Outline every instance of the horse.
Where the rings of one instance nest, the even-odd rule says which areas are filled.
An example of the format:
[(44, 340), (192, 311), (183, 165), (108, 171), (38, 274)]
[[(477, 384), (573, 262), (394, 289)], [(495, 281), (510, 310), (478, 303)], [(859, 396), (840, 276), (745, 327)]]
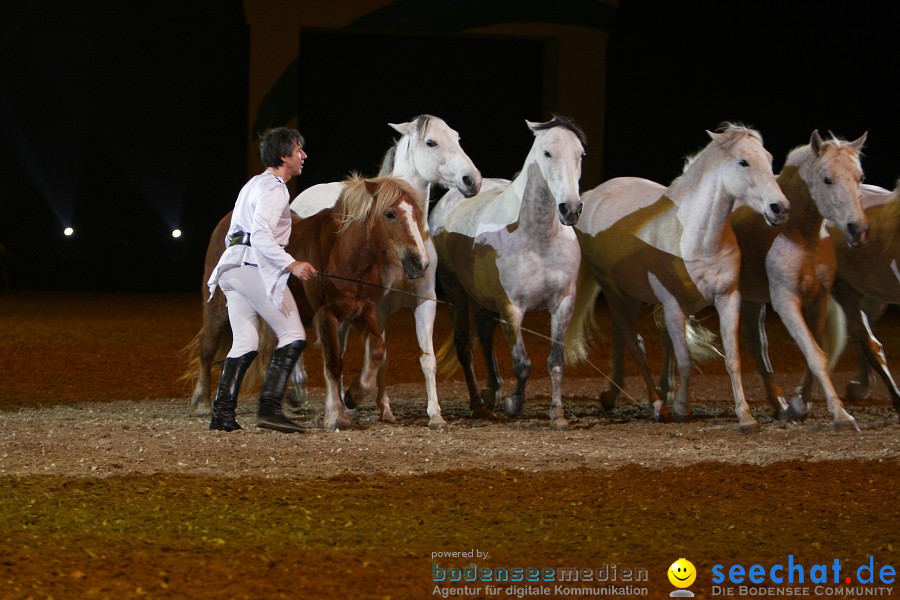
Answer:
[[(511, 350), (517, 384), (511, 396), (504, 401), (504, 413), (510, 417), (521, 414), (525, 400), (525, 384), (531, 373), (531, 364), (522, 338), (521, 325), (525, 313), (545, 308), (550, 311), (552, 345), (548, 363), (552, 389), (550, 428), (567, 429), (561, 396), (564, 361), (562, 347), (575, 295), (575, 280), (580, 254), (572, 228), (583, 209), (578, 188), (586, 140), (582, 131), (568, 118), (557, 116), (545, 123), (525, 122), (535, 137), (521, 172), (511, 181), (503, 179), (486, 180), (482, 193), (467, 199), (452, 190), (433, 206), (429, 221), (438, 257), (438, 279), (449, 300), (454, 333), (439, 353), (443, 365), (449, 359), (452, 344), (465, 375), (472, 413), (477, 417), (492, 418), (502, 385), (493, 349), (493, 334), (499, 321)], [(474, 313), (487, 370), (487, 388), (479, 393), (473, 366), (469, 326), (470, 314)]]
[[(822, 388), (836, 430), (858, 430), (854, 418), (846, 412), (829, 376), (827, 358), (821, 346), (825, 331), (829, 298), (836, 271), (835, 248), (823, 226), (824, 219), (830, 220), (840, 231), (847, 247), (858, 248), (867, 240), (868, 222), (860, 201), (860, 188), (863, 176), (859, 155), (867, 134), (850, 143), (833, 137), (824, 141), (814, 129), (808, 144), (792, 149), (776, 180), (791, 204), (791, 214), (786, 224), (776, 230), (766, 225), (760, 215), (747, 207), (738, 207), (731, 217), (741, 251), (740, 279), (741, 313), (745, 338), (777, 418), (794, 421), (807, 418), (815, 380)], [(776, 381), (768, 355), (765, 328), (765, 304), (771, 304), (805, 357), (808, 367), (807, 376), (799, 392), (788, 405)]]
[[(388, 124), (401, 135), (384, 155), (379, 176), (389, 175), (407, 180), (419, 193), (420, 207), (427, 222), (429, 210), (429, 188), (433, 185), (446, 186), (466, 197), (471, 197), (480, 191), (482, 176), (460, 146), (458, 133), (439, 118), (429, 115), (421, 115), (406, 123)], [(398, 289), (405, 293), (384, 292), (377, 300), (377, 319), (383, 339), (387, 318), (404, 307), (414, 310), (418, 343), (421, 350), (420, 364), (425, 378), (429, 428), (437, 430), (445, 429), (447, 425), (441, 414), (436, 385), (436, 361), (432, 338), (436, 312), (435, 269), (429, 270), (422, 279), (409, 280), (399, 268), (382, 270), (381, 286)], [(335, 203), (343, 184), (339, 182), (313, 186), (301, 193), (291, 204), (291, 209), (301, 216), (309, 216)], [(383, 367), (377, 374), (378, 403), (382, 410), (381, 420), (395, 422), (385, 388)], [(358, 378), (349, 387), (343, 399), (349, 408), (359, 404), (358, 398), (371, 384)], [(295, 399), (298, 404), (303, 404), (306, 377), (301, 358), (294, 372)], [(436, 264), (437, 259), (430, 233), (424, 232), (426, 249), (431, 265)], [(347, 331), (345, 326), (341, 334), (342, 348), (346, 343)], [(371, 359), (372, 351), (366, 342), (366, 363)]]
[[(346, 429), (351, 423), (344, 410), (338, 390), (343, 365), (336, 328), (346, 321), (355, 324), (370, 336), (373, 360), (364, 368), (377, 371), (384, 356), (384, 341), (377, 326), (376, 307), (383, 270), (401, 269), (408, 279), (422, 279), (431, 264), (423, 238), (426, 226), (418, 192), (399, 178), (383, 177), (368, 179), (354, 176), (346, 180), (337, 203), (305, 219), (292, 214), (292, 232), (286, 251), (293, 256), (311, 262), (320, 271), (320, 276), (304, 283), (292, 278), (289, 284), (304, 324), (315, 326), (325, 362), (325, 377), (327, 388), (325, 427)], [(202, 328), (185, 350), (198, 364), (198, 376), (192, 399), (193, 413), (201, 415), (209, 411), (209, 374), (212, 361), (217, 352), (227, 346), (230, 333), (225, 298), (219, 291), (207, 302), (208, 290), (204, 295)], [(224, 248), (222, 243), (230, 222), (230, 214), (221, 220), (211, 236), (206, 256), (204, 277), (208, 278)]]
[(850, 248), (846, 242), (844, 233), (832, 223), (827, 223), (837, 258), (837, 275), (831, 295), (840, 305), (847, 318), (847, 328), (855, 350), (859, 371), (856, 379), (848, 383), (847, 396), (855, 402), (866, 397), (871, 386), (868, 365), (882, 378), (896, 411), (900, 414), (900, 393), (888, 367), (883, 347), (872, 331), (870, 323), (878, 317), (888, 304), (900, 304), (900, 181), (892, 191), (870, 185), (862, 185), (861, 201), (869, 222), (869, 232), (867, 244), (860, 248)]
[(671, 415), (654, 386), (634, 323), (639, 311), (646, 305), (662, 305), (667, 334), (671, 338), (681, 381), (673, 406), (676, 421), (689, 417), (688, 394), (692, 365), (686, 334), (687, 316), (713, 304), (718, 314), (727, 370), (730, 377), (740, 429), (744, 434), (760, 430), (746, 403), (743, 390), (737, 341), (740, 306), (739, 278), (740, 252), (729, 218), (738, 198), (761, 214), (771, 226), (786, 222), (790, 204), (776, 182), (772, 169), (772, 158), (756, 130), (727, 122), (716, 132), (706, 132), (712, 141), (687, 164), (685, 171), (666, 188), (656, 182), (634, 177), (616, 177), (581, 195), (586, 209), (574, 230), (583, 255), (577, 283), (578, 294), (567, 338), (567, 351), (573, 360), (586, 356), (588, 327), (597, 295), (602, 288), (614, 321), (614, 377), (603, 403), (616, 398), (624, 382), (622, 363), (625, 345), (638, 365), (646, 385), (655, 421), (670, 421)]

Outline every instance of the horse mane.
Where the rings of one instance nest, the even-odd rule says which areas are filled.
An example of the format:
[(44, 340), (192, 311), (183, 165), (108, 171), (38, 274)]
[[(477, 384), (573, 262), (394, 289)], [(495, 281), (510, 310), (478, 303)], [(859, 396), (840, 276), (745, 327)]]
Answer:
[(567, 117), (553, 113), (551, 121), (535, 124), (530, 128), (534, 131), (547, 130), (556, 127), (562, 127), (569, 130), (577, 136), (583, 147), (587, 147), (587, 140), (586, 135), (580, 127)]
[(739, 122), (733, 122), (725, 121), (720, 124), (717, 129), (717, 133), (724, 134), (729, 138), (725, 145), (730, 145), (744, 136), (754, 137), (763, 145), (763, 139), (761, 133), (757, 130), (749, 126)]
[[(393, 144), (384, 155), (378, 176), (387, 176), (391, 174), (394, 168), (397, 145), (401, 138), (396, 138)], [(422, 114), (412, 119), (415, 123), (419, 138), (423, 138), (432, 120), (438, 118), (428, 114)]]
[[(384, 176), (367, 179), (354, 172), (343, 182), (344, 186), (335, 208), (335, 220), (340, 224), (339, 233), (346, 231), (352, 224), (363, 222), (367, 219), (372, 210), (379, 213), (384, 211), (404, 195), (409, 196), (413, 204), (418, 207), (420, 199), (419, 194), (412, 186), (400, 178)], [(366, 188), (366, 181), (377, 185), (374, 201)], [(424, 213), (417, 211), (419, 229), (424, 229)]]

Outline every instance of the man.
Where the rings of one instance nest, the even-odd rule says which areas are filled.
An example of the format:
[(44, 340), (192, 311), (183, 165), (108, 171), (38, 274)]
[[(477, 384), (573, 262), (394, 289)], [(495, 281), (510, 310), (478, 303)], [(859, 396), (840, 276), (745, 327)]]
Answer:
[(210, 429), (230, 431), (242, 428), (234, 419), (240, 385), (246, 371), (257, 355), (259, 340), (257, 325), (260, 317), (270, 326), (279, 339), (263, 382), (257, 417), (257, 426), (286, 433), (303, 432), (304, 428), (285, 417), (280, 406), (289, 374), (308, 343), (295, 300), (287, 286), (288, 276), (293, 275), (305, 281), (317, 275), (317, 271), (310, 263), (296, 260), (284, 250), (291, 232), (290, 194), (286, 184), (292, 177), (300, 174), (307, 154), (303, 151), (303, 136), (296, 129), (276, 128), (264, 133), (260, 141), (260, 155), (267, 168), (264, 172), (251, 178), (239, 193), (226, 239), (226, 250), (209, 279), (210, 300), (217, 286), (224, 292), (233, 335), (233, 344), (226, 357), (214, 403)]

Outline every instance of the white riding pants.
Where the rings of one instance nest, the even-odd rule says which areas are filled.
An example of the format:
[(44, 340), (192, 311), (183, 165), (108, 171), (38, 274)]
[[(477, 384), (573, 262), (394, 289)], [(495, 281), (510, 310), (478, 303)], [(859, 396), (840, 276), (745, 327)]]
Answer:
[(289, 290), (285, 290), (281, 310), (277, 309), (268, 299), (264, 288), (264, 284), (257, 267), (246, 265), (226, 271), (220, 276), (218, 284), (227, 299), (227, 308), (233, 335), (233, 344), (227, 356), (233, 358), (239, 357), (249, 352), (259, 350), (259, 318), (263, 319), (272, 329), (278, 338), (277, 347), (282, 347), (297, 340), (306, 339), (305, 332), (295, 300)]

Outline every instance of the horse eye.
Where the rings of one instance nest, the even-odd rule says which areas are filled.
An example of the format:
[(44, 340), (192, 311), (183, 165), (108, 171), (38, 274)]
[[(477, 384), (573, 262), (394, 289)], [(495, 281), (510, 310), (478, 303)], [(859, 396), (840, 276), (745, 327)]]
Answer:
[(826, 185), (832, 185), (833, 183), (832, 179), (828, 177), (824, 177), (824, 179), (823, 180)]
[(547, 151), (544, 151), (544, 156), (548, 158), (551, 158), (551, 154)]
[(427, 139), (429, 140), (426, 140), (426, 145), (429, 147), (437, 147), (437, 142), (431, 139)]
[(384, 214), (387, 219), (394, 220), (396, 217), (394, 212), (392, 211), (388, 211)]
[(741, 159), (738, 164), (743, 167), (749, 167), (749, 162), (745, 159)]

